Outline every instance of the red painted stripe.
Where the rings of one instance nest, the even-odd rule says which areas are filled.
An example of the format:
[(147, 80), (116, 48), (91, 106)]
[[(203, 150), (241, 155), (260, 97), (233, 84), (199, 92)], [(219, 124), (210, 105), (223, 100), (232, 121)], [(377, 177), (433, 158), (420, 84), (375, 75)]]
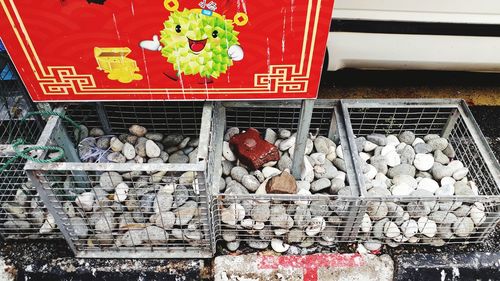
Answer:
[(304, 281), (313, 281), (317, 280), (317, 270), (321, 267), (356, 267), (363, 266), (367, 263), (360, 254), (313, 254), (315, 255), (299, 256), (260, 256), (260, 268), (264, 269), (293, 268), (299, 268), (303, 269), (303, 277)]

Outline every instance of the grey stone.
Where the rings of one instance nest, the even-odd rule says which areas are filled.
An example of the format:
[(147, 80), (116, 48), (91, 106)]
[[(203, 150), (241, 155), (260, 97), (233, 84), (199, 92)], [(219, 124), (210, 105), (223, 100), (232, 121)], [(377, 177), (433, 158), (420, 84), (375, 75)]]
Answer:
[(417, 181), (414, 177), (407, 175), (396, 175), (392, 180), (392, 182), (394, 185), (405, 184), (412, 188), (412, 189), (416, 189), (418, 185)]
[(301, 243), (305, 237), (304, 232), (303, 230), (296, 228), (292, 228), (287, 235), (286, 238), (287, 243)]
[(447, 144), (449, 145), (443, 150), (443, 152), (447, 157), (452, 158), (452, 159), (456, 157), (456, 154), (454, 149), (451, 144)]
[(267, 128), (265, 133), (264, 140), (272, 144), (274, 144), (278, 138), (277, 135), (277, 133), (273, 130), (269, 128)]
[(87, 238), (89, 230), (89, 229), (85, 220), (79, 217), (74, 217), (69, 219), (70, 224), (73, 229), (74, 234), (80, 238), (80, 239), (84, 239)]
[(266, 222), (269, 218), (271, 214), (270, 211), (269, 204), (267, 203), (257, 203), (259, 204), (255, 204), (251, 210), (250, 215), (253, 220), (257, 222)]
[(322, 136), (318, 136), (314, 141), (314, 146), (316, 150), (316, 152), (327, 154), (329, 153), (329, 147), (333, 146), (336, 147), (334, 142), (331, 140), (327, 138)]
[(314, 148), (314, 143), (309, 137), (306, 141), (305, 154), (307, 155), (311, 154)]
[(100, 128), (92, 128), (89, 133), (90, 136), (95, 137), (99, 137), (104, 135), (105, 134), (103, 130)]
[(232, 127), (227, 129), (225, 134), (224, 137), (224, 141), (230, 142), (229, 141), (234, 135), (236, 135), (240, 133), (240, 129), (236, 127)]
[(258, 188), (260, 185), (260, 183), (255, 176), (246, 174), (248, 175), (244, 175), (241, 180), (242, 185), (246, 187), (250, 192), (255, 192)]
[(399, 152), (400, 154), (401, 163), (404, 164), (413, 164), (416, 154), (414, 149), (411, 145), (407, 145)]
[(143, 233), (144, 237), (141, 238), (141, 240), (148, 244), (155, 245), (164, 245), (168, 240), (168, 233), (163, 229), (159, 227), (155, 226), (147, 226), (142, 233)]
[(191, 147), (198, 147), (199, 145), (199, 138), (193, 138), (188, 142), (188, 146)]
[(170, 210), (172, 207), (174, 199), (172, 195), (164, 192), (158, 192), (153, 202), (153, 208), (155, 213), (165, 212)]
[(359, 137), (355, 139), (355, 143), (357, 148), (358, 153), (359, 152), (363, 151), (364, 145), (365, 147), (366, 139), (365, 137)]
[(146, 156), (150, 158), (155, 158), (160, 156), (160, 153), (161, 151), (157, 144), (153, 141), (151, 140), (147, 140), (145, 144), (145, 146)]
[(182, 185), (177, 185), (172, 195), (173, 195), (176, 208), (177, 207), (182, 206), (189, 198), (189, 192), (186, 186)]
[(265, 180), (266, 179), (264, 175), (260, 170), (257, 170), (253, 172), (253, 174), (259, 181), (259, 182), (263, 183)]
[(163, 138), (163, 134), (161, 133), (146, 133), (145, 137), (151, 140), (161, 142)]
[(339, 170), (344, 172), (348, 172), (347, 171), (346, 165), (344, 160), (339, 158), (335, 158), (332, 162), (335, 167)]
[(427, 153), (431, 153), (433, 151), (433, 147), (428, 144), (424, 143), (417, 143), (414, 147), (415, 153), (425, 154)]
[(376, 168), (377, 172), (384, 174), (384, 175), (387, 174), (388, 170), (387, 161), (385, 157), (386, 156), (379, 155), (377, 156), (373, 156), (370, 160), (370, 164)]
[(174, 212), (176, 216), (176, 218), (175, 225), (185, 225), (189, 223), (197, 211), (197, 203), (193, 201), (190, 200), (186, 202), (181, 206), (172, 212)]
[(450, 161), (448, 157), (440, 150), (436, 150), (435, 152), (434, 150), (434, 161), (441, 164), (445, 165), (449, 163)]
[(424, 135), (423, 140), (426, 142), (430, 141), (429, 140), (441, 138), (440, 137), (438, 134), (429, 134), (425, 136)]
[(222, 192), (224, 191), (226, 186), (226, 182), (225, 182), (224, 178), (220, 177), (219, 179), (218, 192)]
[(321, 196), (316, 199), (311, 201), (309, 205), (309, 209), (313, 217), (314, 216), (319, 216), (324, 217), (322, 216), (327, 216), (331, 213), (330, 212), (329, 208), (330, 202), (329, 198), (325, 196)]
[(125, 143), (126, 142), (131, 143), (129, 144), (135, 145), (138, 141), (139, 137), (138, 137), (134, 135), (129, 135), (125, 134), (123, 139), (121, 134), (120, 137), (119, 137), (121, 141)]
[(124, 143), (119, 140), (118, 138), (114, 137), (113, 136), (110, 140), (110, 147), (112, 151), (117, 152), (123, 151), (122, 150)]
[[(321, 167), (325, 170), (320, 173), (315, 170), (315, 177), (319, 179), (325, 178), (328, 179), (333, 179), (336, 175), (337, 177), (338, 172), (337, 168), (328, 160), (325, 160), (324, 164)], [(345, 160), (339, 159), (340, 160), (344, 161)], [(345, 162), (344, 165), (345, 167)]]
[(431, 170), (432, 175), (435, 180), (440, 181), (442, 178), (447, 177), (451, 177), (453, 173), (453, 170), (448, 167), (436, 162), (435, 162)]
[(297, 137), (293, 136), (280, 142), (279, 146), (278, 146), (281, 151), (286, 151), (295, 146), (296, 138)]
[(408, 203), (407, 208), (406, 208), (410, 216), (415, 218), (428, 216), (427, 215), (431, 212), (431, 208), (429, 206), (425, 201), (417, 200), (413, 201), (413, 200)]
[(122, 177), (119, 173), (115, 172), (105, 172), (101, 174), (99, 182), (100, 186), (107, 192), (112, 192), (117, 185), (123, 182), (123, 178)]
[(331, 183), (329, 179), (327, 178), (320, 178), (320, 179), (315, 181), (311, 183), (311, 186), (310, 191), (313, 192), (318, 192), (327, 188), (330, 187)]
[(456, 236), (461, 237), (468, 237), (474, 230), (474, 224), (473, 220), (469, 217), (463, 217), (458, 219), (453, 225), (453, 230)]
[(294, 218), (295, 224), (298, 228), (303, 228), (307, 226), (312, 217), (311, 212), (307, 206), (303, 205), (298, 205), (295, 210)]
[(189, 137), (184, 138), (181, 142), (181, 143), (178, 144), (177, 148), (180, 149), (185, 149), (188, 145), (189, 142), (191, 138)]
[(382, 134), (374, 133), (375, 134), (371, 134), (366, 137), (367, 140), (377, 145), (381, 146), (385, 146), (387, 142), (387, 140), (386, 136)]
[(335, 178), (331, 180), (330, 185), (331, 185), (330, 190), (331, 194), (337, 194), (340, 189), (345, 187), (345, 181), (341, 179)]
[(462, 205), (452, 211), (457, 217), (464, 217), (468, 216), (471, 210), (471, 206), (466, 205)]
[(138, 155), (142, 157), (146, 157), (146, 146), (145, 146), (148, 139), (144, 138), (145, 137), (140, 137), (137, 141), (135, 145), (135, 149), (136, 155)]
[(124, 163), (128, 160), (125, 157), (125, 156), (118, 152), (115, 152), (108, 154), (107, 159), (108, 161), (116, 163)]
[(89, 131), (87, 127), (83, 125), (80, 125), (80, 130), (74, 130), (74, 137), (78, 142), (88, 137), (89, 135)]
[(172, 135), (168, 135), (163, 138), (162, 143), (165, 147), (169, 147), (176, 146), (181, 143), (184, 138), (183, 135), (179, 134), (170, 134)]
[(247, 245), (251, 248), (261, 250), (266, 249), (269, 245), (269, 241), (258, 241), (250, 240), (252, 241), (247, 241)]
[(286, 169), (291, 169), (292, 165), (292, 159), (287, 155), (289, 154), (284, 154), (280, 159), (277, 164), (279, 169), (283, 171)]
[(393, 202), (386, 202), (387, 208), (388, 206), (388, 211), (387, 216), (391, 218), (395, 221), (396, 224), (401, 225), (404, 221), (408, 219), (409, 218), (405, 218), (405, 212), (403, 208), (399, 205)]
[(404, 175), (415, 176), (416, 171), (415, 167), (409, 164), (402, 164), (398, 165), (389, 169), (387, 174), (389, 178), (393, 178), (398, 175)]
[(147, 235), (144, 230), (145, 229), (131, 229), (127, 231), (119, 238), (119, 243), (124, 246), (129, 247), (139, 246), (139, 245), (143, 244), (145, 239), (147, 239)]
[(398, 137), (399, 141), (405, 143), (411, 146), (415, 139), (415, 135), (413, 132), (409, 131), (404, 131), (400, 133)]
[(241, 183), (244, 176), (249, 174), (247, 170), (245, 168), (238, 166), (236, 166), (231, 169), (231, 177), (235, 180)]
[(387, 216), (388, 210), (387, 204), (385, 202), (375, 201), (369, 201), (367, 204), (367, 212), (371, 219), (374, 220), (379, 220)]
[(367, 191), (367, 196), (370, 197), (387, 197), (392, 195), (390, 191), (386, 188), (380, 187), (374, 187)]
[(388, 218), (384, 218), (374, 223), (373, 227), (373, 231), (372, 231), (374, 238), (380, 239), (384, 238), (384, 226), (389, 220)]
[(456, 215), (450, 212), (444, 211), (435, 211), (429, 214), (429, 218), (434, 221), (438, 224), (449, 224), (449, 225), (453, 224), (458, 220)]
[(460, 181), (459, 181), (454, 184), (455, 191), (455, 195), (460, 196), (475, 196), (475, 195), (472, 189), (466, 184)]
[(286, 139), (291, 137), (291, 132), (288, 130), (284, 129), (280, 129), (279, 132), (279, 137), (283, 139)]
[(110, 138), (108, 137), (102, 137), (98, 139), (96, 143), (96, 146), (101, 149), (104, 150), (108, 149), (110, 146)]
[(194, 163), (192, 164), (198, 163), (198, 148), (193, 149), (188, 155), (189, 161), (189, 163)]
[(440, 150), (444, 150), (448, 145), (448, 140), (444, 138), (436, 138), (434, 139), (428, 140), (427, 143), (429, 145), (432, 147), (432, 151)]
[(469, 173), (469, 169), (464, 167), (464, 168), (457, 169), (453, 174), (453, 178), (458, 181), (462, 179)]
[(248, 190), (242, 185), (238, 182), (234, 180), (233, 180), (228, 183), (227, 183), (225, 192), (223, 192), (227, 195), (240, 195), (249, 194)]
[(222, 160), (222, 174), (225, 176), (229, 176), (231, 173), (232, 168), (234, 167), (234, 164), (231, 162), (227, 160)]
[(129, 132), (134, 135), (139, 137), (143, 137), (147, 132), (147, 129), (145, 127), (135, 124), (129, 128)]
[(168, 230), (172, 229), (175, 223), (176, 217), (174, 213), (169, 211), (163, 211), (159, 213), (156, 216), (155, 224), (158, 226), (163, 228), (164, 229)]
[(170, 156), (168, 160), (169, 163), (189, 163), (189, 157), (185, 155), (182, 151), (178, 151)]

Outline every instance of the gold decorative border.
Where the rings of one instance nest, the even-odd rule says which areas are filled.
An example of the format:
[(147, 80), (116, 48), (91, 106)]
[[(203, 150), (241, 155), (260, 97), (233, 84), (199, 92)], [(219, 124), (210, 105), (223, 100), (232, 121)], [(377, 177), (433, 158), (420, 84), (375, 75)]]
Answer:
[[(44, 68), (13, 0), (0, 0), (3, 9), (27, 59), (40, 85), (44, 95), (89, 95), (130, 94), (169, 95), (186, 95), (185, 90), (181, 88), (143, 89), (138, 88), (116, 89), (98, 89), (92, 74), (78, 74), (73, 66), (50, 66)], [(254, 74), (254, 88), (193, 88), (189, 90), (189, 95), (230, 94), (265, 94), (288, 93), (293, 94), (306, 93), (308, 89), (313, 55), (316, 39), (322, 0), (309, 0), (301, 56), (300, 65), (269, 65), (269, 73), (260, 73)], [(311, 17), (314, 1), (317, 1), (315, 10), (311, 40), (308, 40)], [(13, 11), (9, 10), (6, 3), (8, 1)], [(22, 40), (21, 32), (26, 42)], [(308, 53), (308, 44), (310, 44)]]

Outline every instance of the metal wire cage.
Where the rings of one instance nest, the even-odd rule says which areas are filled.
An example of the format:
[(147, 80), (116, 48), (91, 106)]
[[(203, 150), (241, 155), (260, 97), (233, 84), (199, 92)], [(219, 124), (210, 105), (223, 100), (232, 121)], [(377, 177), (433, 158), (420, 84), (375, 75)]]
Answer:
[[(0, 237), (11, 240), (24, 239), (38, 239), (61, 238), (60, 234), (54, 226), (52, 218), (48, 214), (23, 169), (26, 161), (19, 158), (9, 165), (4, 167), (0, 173)], [(6, 52), (0, 52), (0, 165), (5, 165), (15, 154), (12, 144), (21, 138), (25, 145), (35, 145), (43, 129), (44, 122), (38, 117), (27, 117), (28, 112), (33, 111), (34, 107)]]
[[(363, 217), (353, 229), (353, 233), (362, 241), (388, 244), (393, 247), (404, 244), (425, 244), (437, 246), (456, 243), (480, 243), (494, 230), (500, 215), (500, 167), (465, 102), (459, 100), (341, 100), (350, 147), (353, 152), (355, 174), (359, 177), (360, 194), (363, 199), (358, 211), (358, 217)], [(372, 190), (374, 185), (378, 189), (380, 184), (367, 179), (365, 163), (375, 161), (365, 152), (366, 148), (356, 138), (376, 133), (384, 135), (398, 135), (406, 131), (412, 131), (417, 138), (432, 134), (448, 140), (450, 157), (445, 157), (444, 162), (459, 160), (468, 171), (467, 176), (459, 180), (452, 179), (451, 187), (444, 180), (440, 181), (437, 172), (438, 166), (448, 166), (434, 163), (431, 169), (427, 172), (416, 170), (415, 181), (417, 191), (403, 196), (398, 194), (394, 189), (401, 179), (387, 173), (392, 183), (386, 185), (392, 190)], [(434, 162), (438, 159), (434, 150)], [(459, 188), (468, 192), (458, 192)], [(416, 164), (412, 159), (410, 164)]]
[[(151, 161), (144, 163), (136, 159), (121, 163), (103, 161), (80, 163), (82, 144), (90, 138), (83, 139), (77, 150), (70, 140), (79, 135), (76, 130), (57, 117), (50, 117), (38, 144), (57, 144), (65, 149), (65, 162), (47, 164), (27, 163), (26, 170), (61, 230), (69, 246), (77, 257), (96, 258), (206, 258), (212, 256), (210, 233), (210, 221), (206, 185), (206, 163), (211, 126), (212, 104), (200, 102), (173, 103), (169, 102), (145, 102), (136, 103), (68, 104), (66, 110), (68, 116), (89, 128), (100, 128), (106, 133), (96, 140), (130, 132), (129, 127), (136, 124), (146, 127), (150, 133), (169, 135), (173, 134), (180, 135), (185, 141), (188, 137), (199, 140), (191, 148), (195, 157), (188, 163), (183, 162)], [(169, 159), (181, 149), (171, 152)], [(47, 158), (46, 154), (39, 157)]]
[[(243, 245), (255, 249), (265, 249), (269, 247), (279, 252), (285, 251), (292, 245), (304, 248), (313, 246), (330, 247), (336, 243), (352, 241), (351, 228), (356, 219), (352, 212), (358, 203), (356, 184), (356, 178), (352, 173), (350, 159), (346, 160), (347, 171), (346, 184), (349, 192), (340, 195), (322, 192), (315, 193), (311, 195), (289, 194), (237, 194), (219, 189), (219, 182), (223, 174), (221, 166), (223, 137), (227, 128), (236, 127), (245, 130), (250, 127), (258, 129), (263, 134), (266, 129), (286, 129), (297, 133), (297, 143), (302, 142), (299, 138), (300, 130), (307, 130), (303, 135), (307, 138), (309, 132), (327, 137), (342, 145), (344, 155), (350, 155), (342, 127), (342, 119), (339, 114), (337, 101), (317, 100), (312, 109), (312, 118), (306, 121), (300, 111), (304, 109), (300, 101), (223, 103), (214, 110), (214, 127), (209, 164), (213, 214), (215, 242), (229, 250), (244, 249)], [(310, 128), (301, 126), (302, 121), (311, 123)], [(292, 157), (304, 158), (304, 154), (300, 155), (296, 154)]]

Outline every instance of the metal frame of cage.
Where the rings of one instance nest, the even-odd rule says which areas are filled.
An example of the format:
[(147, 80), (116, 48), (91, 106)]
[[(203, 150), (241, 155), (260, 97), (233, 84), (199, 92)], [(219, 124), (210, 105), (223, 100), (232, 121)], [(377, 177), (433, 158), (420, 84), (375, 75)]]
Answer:
[[(493, 231), (500, 220), (500, 167), (467, 105), (463, 100), (445, 99), (424, 99), (408, 100), (381, 99), (377, 100), (341, 100), (342, 107), (350, 149), (353, 153), (354, 171), (360, 184), (359, 192), (363, 202), (359, 207), (358, 217), (363, 217), (369, 207), (375, 214), (376, 221), (380, 223), (376, 226), (375, 219), (370, 222), (371, 228), (361, 220), (353, 229), (353, 233), (359, 240), (387, 244), (391, 246), (423, 244), (437, 246), (452, 244), (480, 243)], [(417, 137), (432, 133), (448, 139), (456, 153), (456, 159), (462, 161), (469, 170), (468, 176), (478, 186), (479, 196), (442, 196), (422, 197), (402, 196), (370, 197), (367, 193), (359, 155), (355, 141), (356, 136), (364, 136), (374, 133), (381, 133), (385, 135), (392, 133), (399, 133), (406, 130), (413, 131)], [(429, 229), (437, 228), (437, 236), (429, 237), (420, 233), (410, 237), (403, 237), (402, 230), (412, 233), (411, 229), (425, 232)], [(418, 221), (416, 219), (425, 215), (418, 210), (427, 206), (433, 211), (428, 216), (435, 224), (425, 219)], [(475, 218), (473, 232), (454, 231), (471, 224), (468, 217), (472, 218), (474, 213)], [(402, 213), (398, 206), (403, 208), (417, 224), (403, 222)], [(387, 224), (387, 229), (393, 229), (390, 235), (395, 238), (386, 238), (382, 232), (387, 220), (396, 224)], [(381, 206), (388, 209), (387, 216), (378, 218), (376, 214)], [(435, 212), (438, 207), (440, 212)]]
[[(352, 227), (360, 218), (355, 217), (360, 203), (358, 195), (357, 178), (353, 173), (351, 158), (345, 156), (347, 171), (347, 179), (351, 188), (352, 196), (320, 195), (293, 195), (271, 194), (226, 195), (218, 192), (218, 185), (214, 182), (221, 176), (222, 142), (226, 127), (236, 126), (242, 128), (253, 127), (258, 129), (262, 132), (268, 127), (273, 129), (284, 128), (297, 132), (297, 146), (303, 145), (304, 147), (295, 147), (293, 162), (298, 163), (296, 155), (302, 155), (299, 159), (304, 159), (305, 144), (309, 132), (319, 128), (320, 134), (343, 144), (344, 155), (350, 155), (350, 151), (344, 131), (343, 117), (337, 100), (318, 100), (314, 101), (226, 102), (216, 104), (214, 112), (214, 128), (209, 163), (209, 181), (211, 185), (213, 224), (215, 243), (232, 240), (255, 244), (253, 248), (258, 248), (258, 242), (264, 248), (268, 247), (270, 243), (278, 243), (275, 238), (282, 239), (284, 243), (299, 244), (297, 240), (293, 240), (289, 234), (292, 230), (297, 234), (307, 231), (307, 225), (296, 225), (289, 232), (283, 233), (281, 226), (272, 226), (269, 218), (260, 224), (259, 228), (264, 224), (266, 229), (256, 229), (248, 226), (234, 225), (229, 225), (222, 222), (222, 211), (233, 203), (250, 204), (258, 205), (267, 204), (276, 211), (286, 209), (290, 211), (291, 206), (305, 206), (314, 201), (320, 202), (311, 214), (311, 218), (317, 216), (322, 216), (325, 221), (324, 229), (318, 234), (308, 238), (304, 236), (304, 247), (308, 247), (316, 242), (323, 246), (329, 247), (338, 242), (353, 242)], [(290, 212), (286, 220), (298, 218), (298, 213)], [(260, 237), (262, 232), (267, 233), (264, 237)], [(321, 229), (321, 219), (314, 219), (318, 220)], [(250, 217), (247, 210), (245, 217)]]
[[(66, 113), (79, 123), (87, 116), (91, 116), (88, 122), (93, 126), (100, 126), (107, 134), (123, 132), (132, 124), (142, 124), (156, 132), (182, 132), (193, 137), (199, 137), (197, 163), (81, 163), (78, 154), (72, 141), (74, 129), (56, 116), (50, 116), (37, 145), (59, 145), (65, 150), (66, 161), (46, 164), (28, 162), (25, 169), (56, 222), (69, 246), (77, 257), (88, 258), (207, 258), (212, 257), (211, 235), (211, 225), (206, 188), (206, 173), (212, 113), (212, 104), (201, 102), (160, 102), (124, 103), (69, 104), (64, 108), (59, 107), (56, 112)], [(99, 185), (99, 175), (104, 172), (139, 172), (143, 172), (124, 181), (128, 188), (128, 194), (124, 202), (103, 193)], [(170, 187), (177, 188), (180, 175), (186, 172), (191, 172), (195, 180), (188, 187), (184, 202), (173, 197), (170, 203), (176, 204), (174, 209), (167, 206), (166, 194), (171, 194)], [(82, 199), (74, 194), (70, 197), (64, 184), (69, 182), (73, 188), (79, 189), (93, 198), (94, 208), (84, 207)], [(49, 156), (41, 150), (37, 155), (43, 159)], [(109, 210), (115, 211), (112, 216)], [(143, 199), (149, 194), (148, 199)], [(112, 202), (117, 200), (121, 203)]]
[[(29, 183), (29, 179), (24, 170), (26, 160), (18, 158), (0, 174), (0, 237), (9, 240), (34, 239), (45, 239), (62, 238), (51, 218), (47, 219), (48, 213), (33, 186)], [(16, 72), (15, 68), (6, 52), (0, 52), (0, 104), (0, 163), (4, 164), (16, 155), (12, 144), (19, 138), (24, 139), (24, 145), (20, 146), (21, 150), (30, 146), (35, 145), (43, 130), (44, 122), (39, 116), (30, 117), (23, 121), (28, 112), (36, 110)]]

